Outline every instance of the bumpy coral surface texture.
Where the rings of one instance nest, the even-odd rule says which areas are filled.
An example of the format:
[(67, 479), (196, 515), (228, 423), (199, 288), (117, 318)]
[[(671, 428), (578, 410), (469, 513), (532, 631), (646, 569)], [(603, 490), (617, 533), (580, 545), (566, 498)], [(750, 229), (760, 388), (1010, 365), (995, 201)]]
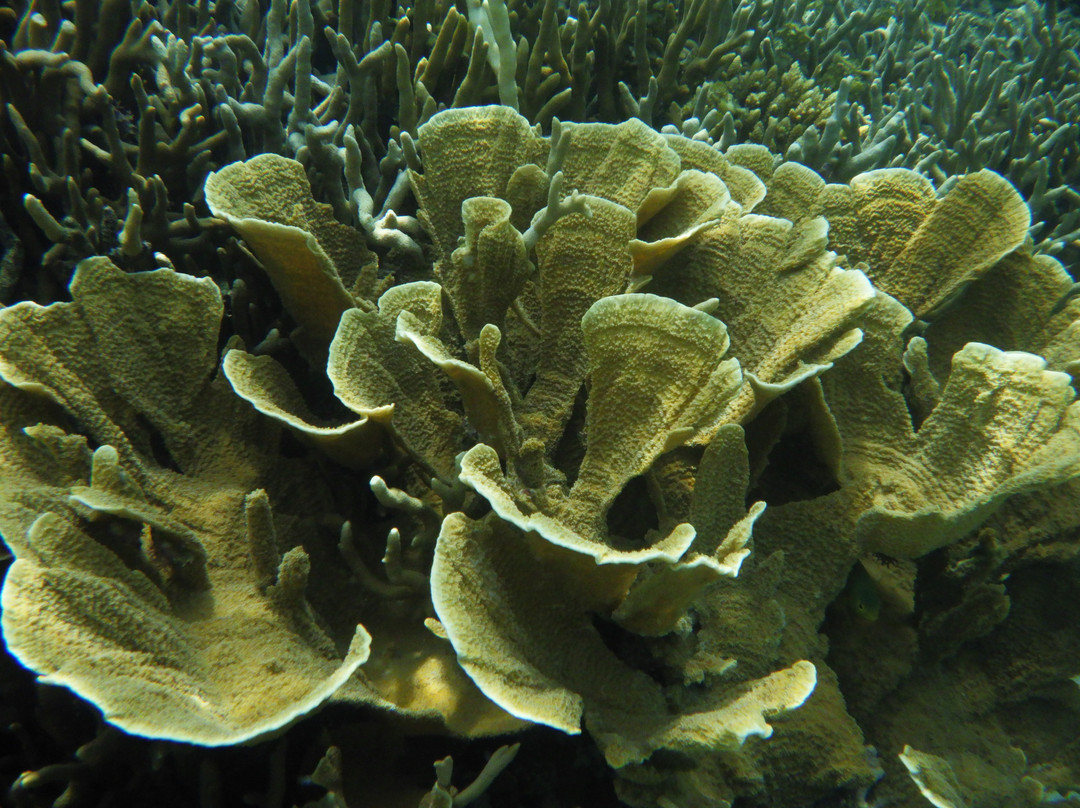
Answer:
[(66, 685), (129, 734), (208, 745), (236, 744), (280, 731), (326, 702), (364, 703), (379, 717), (471, 739), (534, 731), (588, 735), (608, 765), (618, 798), (630, 806), (1031, 805), (1066, 796), (1080, 781), (1075, 741), (1080, 527), (1080, 410), (1073, 379), (1080, 366), (1080, 300), (1061, 302), (1072, 283), (1056, 259), (1030, 254), (1028, 206), (1007, 179), (985, 169), (937, 187), (908, 168), (876, 169), (838, 185), (759, 146), (719, 147), (643, 124), (555, 123), (548, 137), (508, 105), (445, 109), (403, 136), (428, 270), (407, 280), (386, 275), (360, 235), (315, 201), (301, 164), (272, 154), (230, 164), (208, 176), (204, 199), (261, 263), (286, 313), (275, 351), (231, 337), (217, 285), (169, 268), (127, 273), (100, 256), (77, 266), (67, 303), (16, 303), (0, 312), (0, 531), (15, 557), (3, 588), (3, 634), (10, 650), (46, 682)]

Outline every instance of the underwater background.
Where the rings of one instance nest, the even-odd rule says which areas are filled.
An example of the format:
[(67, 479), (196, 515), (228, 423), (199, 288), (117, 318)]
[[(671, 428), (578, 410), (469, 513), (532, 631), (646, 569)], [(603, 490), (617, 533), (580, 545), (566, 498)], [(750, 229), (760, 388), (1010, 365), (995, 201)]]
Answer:
[[(1080, 804), (1080, 419), (1074, 403), (1080, 346), (1080, 3), (886, 0), (529, 0), (309, 1), (2, 0), (0, 7), (0, 378), (0, 519), (5, 571), (25, 567), (5, 588), (0, 687), (0, 802), (16, 806), (567, 806), (981, 807)], [(249, 701), (305, 703), (264, 723), (243, 717), (214, 674), (261, 645), (181, 636), (228, 564), (208, 548), (231, 530), (249, 540), (268, 646), (297, 640), (295, 681), (234, 683)], [(603, 362), (622, 345), (678, 353), (683, 393), (628, 384)], [(618, 279), (552, 287), (553, 267), (576, 259), (619, 273)], [(644, 400), (694, 422), (619, 420)], [(684, 325), (657, 349), (642, 336), (655, 318)], [(494, 635), (523, 660), (505, 670), (484, 656)], [(212, 705), (187, 724), (168, 690)], [(229, 528), (199, 509), (231, 491)], [(161, 269), (185, 279), (150, 289), (127, 281)], [(716, 266), (745, 267), (746, 279), (700, 282)], [(518, 560), (468, 550), (520, 542)], [(146, 657), (188, 682), (139, 668)], [(574, 338), (552, 332), (563, 308)], [(580, 707), (550, 707), (547, 688)], [(888, 473), (918, 455), (910, 478)], [(343, 335), (379, 350), (348, 352)], [(687, 716), (733, 729), (704, 731)]]

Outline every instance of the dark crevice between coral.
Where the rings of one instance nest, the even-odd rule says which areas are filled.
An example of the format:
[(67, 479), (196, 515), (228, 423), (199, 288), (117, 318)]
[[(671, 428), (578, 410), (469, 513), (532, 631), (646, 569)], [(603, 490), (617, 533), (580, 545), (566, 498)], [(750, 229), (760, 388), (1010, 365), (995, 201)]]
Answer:
[(585, 422), (588, 393), (584, 384), (579, 391), (567, 423), (552, 453), (551, 461), (553, 466), (566, 475), (568, 485), (572, 485), (577, 476), (586, 449)]
[[(783, 435), (768, 452), (767, 460), (755, 483), (748, 492), (747, 502), (766, 501), (771, 508), (792, 502), (814, 499), (839, 490), (839, 485), (832, 472), (819, 453), (813, 437), (808, 428), (796, 432)], [(753, 443), (750, 437), (752, 425), (748, 429), (747, 447)]]
[(664, 666), (654, 655), (650, 649), (649, 638), (627, 631), (616, 623), (598, 614), (592, 614), (592, 625), (608, 650), (629, 667), (646, 675), (662, 687), (666, 682)]
[(137, 413), (135, 417), (136, 422), (143, 432), (150, 454), (157, 466), (178, 473), (183, 473), (183, 471), (170, 452), (165, 438), (161, 431), (155, 427), (149, 419), (141, 413)]
[(658, 509), (651, 498), (645, 475), (631, 479), (619, 494), (607, 513), (607, 527), (616, 547), (622, 550), (640, 549), (648, 546), (655, 540), (648, 534), (658, 529), (659, 525), (657, 513)]
[(205, 567), (206, 561), (204, 549), (189, 538), (137, 520), (95, 513), (91, 518), (80, 518), (78, 527), (93, 539), (111, 550), (129, 569), (142, 573), (161, 590), (177, 613), (191, 619), (207, 616), (212, 609), (212, 602), (207, 592), (209, 585)]

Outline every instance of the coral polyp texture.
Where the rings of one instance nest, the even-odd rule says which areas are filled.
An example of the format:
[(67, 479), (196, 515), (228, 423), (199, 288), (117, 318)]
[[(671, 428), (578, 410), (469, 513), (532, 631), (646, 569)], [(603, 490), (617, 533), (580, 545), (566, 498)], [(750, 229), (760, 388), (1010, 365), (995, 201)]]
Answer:
[(218, 755), (249, 752), (271, 779), (265, 805), (597, 805), (672, 808), (875, 806), (978, 808), (1080, 803), (1080, 401), (1080, 297), (1065, 264), (1077, 256), (1077, 26), (1054, 2), (984, 17), (939, 4), (830, 2), (518, 3), (183, 3), (156, 7), (78, 0), (6, 9), (0, 55), (5, 189), (0, 197), (0, 534), (9, 552), (1, 602), (5, 650), (44, 685), (60, 685), (96, 710), (98, 733), (67, 738), (0, 687), (5, 718), (23, 749), (10, 793), (19, 805), (140, 804), (174, 771), (185, 805), (256, 799), (246, 779), (231, 787)]
[[(910, 169), (877, 169), (839, 185), (757, 148), (719, 148), (642, 124), (559, 124), (548, 137), (507, 105), (441, 111), (418, 127), (407, 171), (431, 261), (428, 279), (403, 282), (380, 276), (363, 238), (315, 200), (299, 162), (263, 154), (211, 173), (204, 194), (212, 214), (233, 226), (263, 267), (293, 325), (277, 358), (222, 333), (223, 300), (216, 284), (168, 268), (126, 273), (105, 257), (83, 259), (70, 285), (71, 302), (14, 304), (0, 312), (3, 534), (15, 557), (2, 593), (5, 643), (22, 663), (98, 706), (106, 720), (136, 735), (208, 745), (234, 744), (278, 731), (328, 701), (368, 704), (379, 713), (474, 739), (540, 727), (590, 737), (607, 761), (619, 798), (630, 805), (804, 805), (845, 794), (907, 799), (945, 779), (977, 806), (990, 788), (1061, 790), (1074, 770), (1067, 759), (1027, 760), (1060, 742), (1054, 727), (1001, 717), (1055, 697), (1070, 711), (1080, 626), (1042, 627), (1021, 647), (1005, 642), (1018, 615), (1050, 607), (1038, 585), (1008, 585), (1061, 571), (1055, 589), (1071, 592), (1080, 454), (1080, 410), (1070, 376), (1080, 362), (1080, 300), (1057, 305), (1072, 284), (1056, 260), (1030, 255), (1027, 207), (1007, 179), (984, 169), (939, 190)], [(988, 334), (979, 300), (1011, 282), (1025, 287), (994, 312), (1001, 324)], [(1011, 753), (1014, 767), (990, 785), (978, 770)], [(1017, 535), (1007, 525), (1035, 502), (1043, 508)], [(974, 670), (977, 643), (994, 660), (995, 678)]]

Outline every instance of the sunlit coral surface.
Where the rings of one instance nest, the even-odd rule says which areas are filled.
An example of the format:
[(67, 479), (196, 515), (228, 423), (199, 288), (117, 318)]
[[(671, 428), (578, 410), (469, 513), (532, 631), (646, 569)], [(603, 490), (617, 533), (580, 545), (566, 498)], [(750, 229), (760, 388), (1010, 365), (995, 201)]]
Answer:
[[(858, 125), (839, 139), (855, 77), (812, 93), (798, 63), (769, 79), (810, 93), (804, 105), (778, 104), (785, 132), (742, 117), (737, 55), (769, 23), (776, 37), (869, 24), (874, 8), (839, 24), (825, 6), (637, 5), (610, 31), (618, 10), (493, 4), (406, 9), (391, 35), (352, 5), (222, 9), (212, 4), (135, 13), (108, 60), (51, 6), (20, 15), (2, 69), (15, 139), (5, 141), (5, 169), (15, 178), (16, 140), (33, 158), (14, 239), (36, 226), (53, 247), (5, 254), (7, 307), (0, 309), (0, 532), (12, 556), (2, 591), (5, 648), (43, 683), (67, 687), (128, 735), (212, 747), (264, 742), (324, 721), (306, 805), (580, 804), (585, 790), (535, 783), (558, 776), (545, 750), (571, 735), (608, 802), (649, 807), (878, 805), (1027, 806), (1080, 800), (1080, 574), (1080, 402), (1080, 302), (1064, 265), (1077, 216), (1066, 187), (1053, 198), (1048, 237), (1002, 164), (952, 169), (947, 148), (931, 163), (881, 157), (896, 139), (859, 143)], [(54, 171), (10, 88), (54, 80), (104, 124), (57, 138)], [(422, 757), (432, 736), (463, 749), (500, 747), (464, 788), (443, 760), (429, 793), (389, 774), (399, 760)], [(600, 43), (658, 57), (621, 86), (624, 117), (574, 93), (607, 83)], [(77, 799), (81, 769), (36, 766), (10, 792), (27, 805), (47, 804), (55, 780)], [(80, 148), (122, 179), (125, 216), (78, 170)], [(1034, 193), (1048, 194), (1048, 164), (1076, 145), (1050, 135)], [(1059, 44), (1073, 35), (1053, 7), (1030, 12)], [(127, 93), (141, 112), (137, 146), (123, 140)], [(183, 181), (155, 171), (181, 154), (194, 155)], [(881, 78), (869, 88), (871, 133), (882, 124)], [(377, 100), (396, 93), (395, 123), (380, 120)], [(109, 770), (108, 755), (81, 753), (82, 766)], [(243, 34), (210, 35), (231, 19)]]

